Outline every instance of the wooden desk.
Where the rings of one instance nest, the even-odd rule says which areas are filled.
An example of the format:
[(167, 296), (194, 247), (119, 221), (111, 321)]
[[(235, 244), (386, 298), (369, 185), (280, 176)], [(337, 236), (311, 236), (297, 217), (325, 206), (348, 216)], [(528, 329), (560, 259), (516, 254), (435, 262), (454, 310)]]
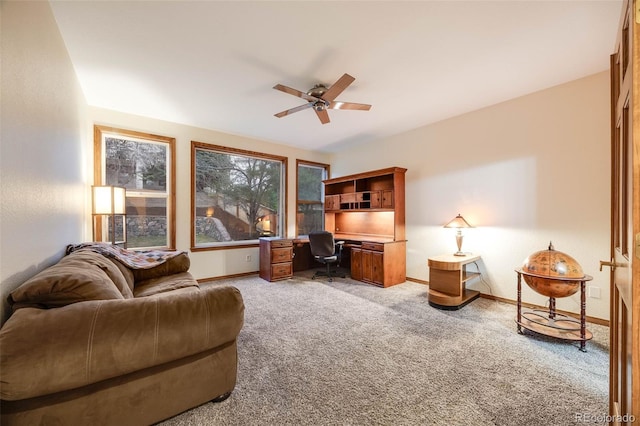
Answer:
[(439, 309), (452, 310), (457, 310), (479, 297), (480, 292), (466, 289), (466, 282), (472, 279), (480, 276), (480, 272), (467, 272), (466, 268), (468, 264), (479, 261), (481, 257), (478, 255), (456, 256), (452, 254), (450, 255), (441, 255), (428, 258), (429, 274), (429, 289), (428, 300), (430, 305)]
[[(394, 241), (387, 237), (364, 236), (348, 234), (334, 234), (335, 241), (345, 241), (339, 268), (349, 270), (352, 279), (383, 287), (404, 283), (406, 279), (406, 241)], [(294, 253), (293, 262), (293, 271), (297, 272), (322, 266), (315, 261), (311, 253), (308, 238), (297, 238), (292, 240)]]

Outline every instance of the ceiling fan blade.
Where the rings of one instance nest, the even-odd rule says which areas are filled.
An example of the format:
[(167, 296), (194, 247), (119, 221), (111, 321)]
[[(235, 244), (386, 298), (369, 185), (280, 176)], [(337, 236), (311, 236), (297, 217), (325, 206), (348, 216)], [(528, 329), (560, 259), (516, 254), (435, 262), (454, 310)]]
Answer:
[(342, 102), (334, 101), (326, 108), (333, 109), (356, 110), (362, 110), (367, 111), (371, 109), (371, 105), (365, 104), (346, 102)]
[(323, 110), (315, 110), (318, 117), (322, 124), (326, 124), (330, 121), (328, 113), (326, 109), (321, 109)]
[(279, 118), (281, 118), (290, 114), (306, 109), (310, 108), (314, 105), (312, 104), (314, 103), (310, 102), (309, 103), (280, 112), (273, 115)]
[(313, 96), (308, 95), (308, 94), (292, 88), (279, 84), (277, 84), (272, 88), (292, 95), (308, 100), (309, 101), (318, 101), (319, 99)]
[(322, 98), (328, 101), (332, 101), (350, 85), (355, 79), (355, 78), (346, 73), (341, 77), (323, 94)]

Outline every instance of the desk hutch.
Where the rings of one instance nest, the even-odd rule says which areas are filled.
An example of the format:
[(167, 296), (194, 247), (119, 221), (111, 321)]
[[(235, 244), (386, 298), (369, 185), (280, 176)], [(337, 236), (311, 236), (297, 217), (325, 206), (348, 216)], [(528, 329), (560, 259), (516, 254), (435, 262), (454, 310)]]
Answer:
[(397, 167), (383, 169), (331, 179), (323, 181), (325, 192), (325, 229), (333, 233), (336, 240), (344, 240), (351, 251), (351, 278), (382, 287), (403, 283), (406, 279), (405, 199), (405, 175), (406, 169)]

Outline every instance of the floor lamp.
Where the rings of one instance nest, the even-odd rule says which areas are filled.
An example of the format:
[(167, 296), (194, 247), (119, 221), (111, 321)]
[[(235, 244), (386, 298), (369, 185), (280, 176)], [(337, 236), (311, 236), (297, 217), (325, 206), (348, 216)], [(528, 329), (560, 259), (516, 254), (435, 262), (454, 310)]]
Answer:
[[(104, 237), (105, 221), (101, 220), (99, 228), (96, 222), (104, 217), (108, 218), (107, 227), (109, 232), (110, 242), (114, 245), (122, 244), (126, 248), (126, 190), (124, 187), (112, 186), (100, 186), (94, 185), (92, 188), (92, 204), (93, 226), (93, 236), (94, 240), (98, 240), (105, 241)], [(116, 216), (121, 216), (123, 221), (122, 232), (122, 240), (117, 242), (116, 233)]]
[(445, 225), (443, 226), (446, 228), (457, 228), (456, 236), (456, 240), (458, 251), (453, 255), (458, 256), (466, 256), (466, 254), (461, 251), (463, 239), (462, 228), (473, 228), (459, 213), (455, 218)]

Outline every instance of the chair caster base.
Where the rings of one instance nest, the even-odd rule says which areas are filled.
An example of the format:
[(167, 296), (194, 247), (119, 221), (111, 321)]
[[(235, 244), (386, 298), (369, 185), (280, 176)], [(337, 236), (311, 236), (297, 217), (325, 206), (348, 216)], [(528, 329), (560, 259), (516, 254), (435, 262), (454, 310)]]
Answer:
[(346, 274), (340, 273), (336, 271), (330, 271), (330, 273), (328, 273), (324, 271), (317, 271), (310, 279), (314, 280), (318, 277), (328, 277), (327, 281), (332, 283), (334, 278), (346, 278)]

